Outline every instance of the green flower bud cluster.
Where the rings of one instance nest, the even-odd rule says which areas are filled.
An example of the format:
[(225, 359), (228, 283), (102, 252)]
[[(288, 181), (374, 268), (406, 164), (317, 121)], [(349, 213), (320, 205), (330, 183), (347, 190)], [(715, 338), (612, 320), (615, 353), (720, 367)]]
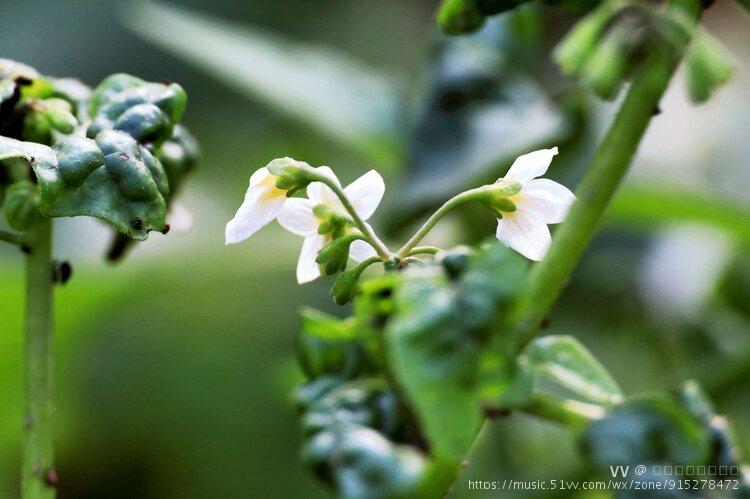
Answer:
[(623, 83), (633, 74), (644, 54), (654, 51), (673, 51), (685, 45), (685, 39), (695, 36), (685, 56), (687, 72), (687, 85), (692, 101), (704, 102), (714, 89), (727, 81), (732, 73), (732, 64), (724, 48), (698, 28), (687, 29), (682, 21), (681, 13), (657, 10), (653, 7), (614, 0), (609, 0), (602, 3), (578, 23), (556, 47), (553, 56), (563, 73), (580, 78), (585, 83), (601, 98), (610, 100), (616, 97)]
[(167, 232), (166, 213), (168, 201), (187, 173), (194, 167), (198, 148), (188, 132), (177, 124), (185, 109), (186, 96), (180, 85), (151, 83), (123, 74), (114, 75), (104, 80), (93, 92), (77, 80), (44, 77), (25, 65), (0, 58), (0, 199), (6, 185), (19, 182), (3, 211), (17, 228), (36, 219), (27, 214), (33, 208), (41, 215), (48, 217), (92, 216), (103, 220), (126, 237), (144, 240), (150, 230)]
[[(437, 12), (437, 23), (443, 32), (450, 35), (457, 35), (471, 33), (481, 28), (484, 24), (487, 18), (513, 9), (529, 1), (530, 0), (443, 0)], [(600, 0), (573, 0), (567, 1), (551, 0), (545, 2), (554, 5), (565, 4), (570, 7), (581, 9), (587, 9), (596, 5)]]
[[(675, 397), (654, 395), (646, 397), (634, 397), (616, 406), (604, 418), (590, 424), (581, 437), (582, 447), (594, 468), (607, 477), (612, 477), (608, 467), (644, 464), (648, 465), (646, 473), (634, 479), (641, 481), (663, 481), (671, 479), (737, 479), (743, 489), (734, 492), (740, 497), (749, 492), (748, 482), (740, 462), (734, 441), (725, 419), (716, 415), (710, 402), (695, 383), (687, 382)], [(653, 465), (670, 467), (675, 475), (654, 474)], [(689, 473), (685, 468), (693, 469), (693, 474), (676, 475), (677, 466), (682, 466), (684, 473)]]

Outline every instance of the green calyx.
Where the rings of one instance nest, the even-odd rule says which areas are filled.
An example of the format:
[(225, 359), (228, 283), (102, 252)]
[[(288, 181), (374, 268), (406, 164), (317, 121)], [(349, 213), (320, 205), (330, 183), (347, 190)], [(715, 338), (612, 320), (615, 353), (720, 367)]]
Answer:
[(516, 204), (509, 198), (521, 191), (522, 186), (519, 182), (500, 180), (494, 184), (486, 186), (476, 193), (476, 200), (486, 205), (497, 215), (501, 217), (503, 212), (508, 213), (516, 211)]
[(333, 239), (319, 252), (316, 258), (316, 263), (318, 263), (322, 274), (328, 276), (344, 271), (348, 262), (350, 246), (354, 241), (363, 239), (362, 235), (357, 233), (350, 233)]
[(311, 166), (303, 162), (298, 161), (291, 158), (286, 157), (275, 159), (266, 166), (269, 172), (277, 177), (276, 182), (276, 187), (287, 191), (287, 195), (290, 196), (296, 192), (305, 188), (312, 182), (319, 179), (319, 176)]
[(691, 43), (685, 56), (686, 72), (686, 84), (691, 100), (697, 103), (705, 102), (715, 89), (727, 82), (731, 77), (734, 71), (734, 66), (730, 56), (722, 45), (705, 33), (701, 32), (697, 34)]

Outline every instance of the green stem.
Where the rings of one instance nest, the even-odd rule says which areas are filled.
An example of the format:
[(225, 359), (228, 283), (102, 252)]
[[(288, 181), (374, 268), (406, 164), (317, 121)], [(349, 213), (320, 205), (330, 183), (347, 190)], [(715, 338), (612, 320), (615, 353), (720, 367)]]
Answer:
[(412, 256), (422, 254), (427, 254), (434, 255), (438, 253), (443, 250), (437, 247), (431, 246), (419, 246), (411, 249), (406, 256)]
[(345, 209), (350, 215), (354, 224), (360, 231), (366, 239), (373, 247), (378, 255), (384, 261), (392, 260), (392, 253), (388, 248), (378, 237), (369, 225), (364, 222), (354, 208), (341, 187), (326, 176), (320, 175), (316, 175), (316, 181), (320, 181), (329, 187), (339, 199)]
[(417, 231), (396, 253), (396, 257), (400, 259), (408, 255), (411, 251), (448, 212), (460, 205), (472, 201), (480, 201), (491, 202), (493, 197), (506, 197), (511, 193), (517, 192), (516, 184), (509, 182), (486, 185), (463, 192), (450, 199), (431, 215), (428, 219)]
[[(653, 49), (632, 83), (625, 99), (614, 121), (594, 157), (589, 168), (576, 193), (577, 198), (566, 219), (555, 234), (550, 250), (544, 260), (533, 269), (527, 289), (522, 294), (514, 310), (513, 321), (517, 326), (518, 348), (522, 348), (536, 335), (539, 325), (558, 297), (598, 228), (603, 214), (636, 153), (638, 146), (680, 60), (679, 51)], [(680, 9), (695, 22), (700, 12), (700, 6), (697, 0), (671, 0), (667, 9)]]
[(23, 236), (20, 234), (7, 231), (3, 230), (0, 230), (0, 241), (1, 241), (20, 246), (23, 246), (25, 243)]
[(24, 426), (25, 430), (21, 488), (23, 499), (51, 499), (55, 497), (56, 475), (53, 466), (53, 445), (52, 360), (53, 281), (52, 276), (52, 221), (45, 218), (41, 223), (28, 231), (30, 252), (26, 258), (26, 303), (24, 364), (26, 405)]

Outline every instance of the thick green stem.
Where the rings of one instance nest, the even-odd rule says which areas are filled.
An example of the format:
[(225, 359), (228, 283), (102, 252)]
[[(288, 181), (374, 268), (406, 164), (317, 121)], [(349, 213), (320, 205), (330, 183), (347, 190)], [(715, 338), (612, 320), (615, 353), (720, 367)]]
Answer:
[[(587, 172), (576, 193), (577, 198), (566, 219), (554, 236), (552, 244), (546, 258), (533, 269), (528, 287), (518, 301), (513, 317), (519, 336), (518, 347), (522, 348), (537, 333), (539, 325), (561, 292), (599, 226), (603, 214), (625, 174), (637, 150), (638, 146), (680, 60), (679, 50), (655, 49), (651, 52), (633, 81), (626, 97), (613, 123), (595, 155)], [(698, 0), (672, 0), (667, 9), (678, 10), (694, 21), (698, 18), (700, 11)]]
[(53, 280), (52, 275), (52, 221), (45, 219), (27, 232), (30, 252), (26, 258), (26, 302), (24, 364), (26, 406), (24, 423), (25, 431), (21, 487), (23, 499), (51, 499), (55, 497), (56, 474), (53, 466), (53, 444), (52, 359)]

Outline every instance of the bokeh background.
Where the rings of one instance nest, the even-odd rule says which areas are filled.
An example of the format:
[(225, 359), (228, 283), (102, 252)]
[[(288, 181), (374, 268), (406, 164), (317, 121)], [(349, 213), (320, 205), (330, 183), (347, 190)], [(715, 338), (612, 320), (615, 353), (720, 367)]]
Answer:
[[(114, 71), (182, 83), (190, 97), (185, 122), (199, 139), (204, 157), (181, 197), (195, 221), (187, 234), (154, 235), (117, 267), (103, 262), (110, 231), (93, 220), (67, 220), (56, 223), (56, 256), (73, 262), (74, 278), (57, 292), (56, 379), (58, 465), (61, 498), (157, 498), (324, 497), (327, 493), (302, 467), (297, 457), (298, 436), (290, 393), (301, 377), (295, 366), (293, 347), (297, 309), (304, 303), (343, 315), (328, 299), (329, 280), (298, 287), (293, 274), (301, 240), (272, 225), (241, 245), (224, 247), (222, 229), (241, 201), (250, 172), (273, 158), (288, 155), (316, 164), (331, 164), (345, 183), (374, 166), (384, 173), (388, 187), (382, 211), (373, 223), (396, 239), (433, 203), (481, 180), (500, 177), (516, 154), (543, 146), (561, 145), (561, 154), (549, 173), (574, 186), (614, 110), (560, 77), (549, 62), (549, 49), (576, 15), (542, 12), (533, 6), (468, 41), (448, 43), (435, 33), (432, 0), (253, 0), (191, 1), (154, 4), (92, 0), (12, 0), (0, 3), (0, 56), (25, 62), (47, 74), (78, 77), (92, 85)], [(706, 13), (705, 26), (731, 50), (738, 64), (734, 79), (704, 106), (689, 105), (679, 73), (649, 131), (624, 191), (551, 317), (550, 332), (576, 335), (606, 364), (628, 393), (671, 389), (689, 377), (701, 381), (734, 425), (740, 443), (750, 447), (750, 262), (747, 251), (750, 233), (750, 19), (731, 2), (720, 0)], [(488, 425), (450, 497), (469, 496), (467, 480), (584, 478), (585, 469), (570, 433), (518, 415)], [(21, 448), (21, 377), (22, 257), (14, 250), (0, 246), (0, 497), (15, 498)], [(468, 208), (443, 222), (431, 242), (444, 245), (477, 240), (494, 231), (491, 215)]]

